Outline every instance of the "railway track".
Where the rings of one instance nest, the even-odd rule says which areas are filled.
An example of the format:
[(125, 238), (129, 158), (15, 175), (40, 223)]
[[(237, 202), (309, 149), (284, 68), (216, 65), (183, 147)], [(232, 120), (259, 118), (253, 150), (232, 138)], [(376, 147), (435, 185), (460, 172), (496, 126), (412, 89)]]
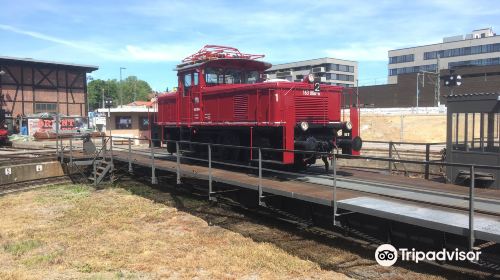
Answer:
[(65, 176), (60, 176), (44, 179), (40, 179), (9, 184), (0, 185), (0, 196), (2, 196), (13, 193), (31, 190), (42, 187), (58, 184), (72, 183), (69, 177)]
[[(292, 231), (309, 234), (314, 238), (329, 240), (335, 240), (339, 239), (365, 250), (367, 255), (371, 255), (374, 250), (381, 244), (386, 243), (375, 237), (352, 228), (341, 228), (329, 229), (321, 226), (317, 226), (311, 222), (295, 215), (277, 208), (269, 206), (255, 208), (246, 206), (246, 205), (226, 196), (221, 192), (217, 197), (217, 204), (229, 206), (232, 210), (239, 212), (251, 217), (257, 221), (271, 221), (273, 224), (277, 222), (283, 225), (292, 225)], [(500, 279), (500, 264), (489, 260), (482, 260), (475, 265), (485, 269), (489, 272), (474, 269), (473, 267), (453, 264), (454, 263), (441, 263), (423, 260), (421, 265), (411, 264), (402, 265), (413, 270), (427, 272), (431, 269), (438, 269), (438, 275), (444, 275), (451, 276), (447, 273), (458, 273), (455, 277), (467, 279), (479, 278)], [(139, 181), (163, 192), (181, 192), (201, 200), (207, 200), (206, 189), (199, 189), (199, 184), (196, 179), (191, 179), (183, 182), (184, 188), (179, 188), (175, 187), (175, 178), (172, 176), (166, 176), (159, 179), (162, 184), (156, 185), (151, 185), (144, 175), (127, 179)], [(364, 276), (342, 271), (352, 277), (361, 278)], [(198, 212), (187, 211), (195, 215), (200, 214)], [(429, 268), (422, 268), (422, 265), (427, 265)], [(130, 176), (127, 172), (125, 177)], [(465, 278), (462, 274), (468, 275)], [(291, 227), (287, 227), (289, 231)]]

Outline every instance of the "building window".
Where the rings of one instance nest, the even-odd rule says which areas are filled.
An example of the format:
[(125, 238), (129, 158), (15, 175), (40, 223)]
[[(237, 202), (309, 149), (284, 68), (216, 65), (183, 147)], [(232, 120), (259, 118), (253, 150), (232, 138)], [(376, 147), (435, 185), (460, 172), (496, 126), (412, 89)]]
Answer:
[(422, 71), (427, 71), (432, 72), (436, 71), (437, 65), (435, 64), (431, 64), (429, 65), (425, 65), (410, 67), (405, 67), (399, 68), (389, 69), (389, 75), (392, 76), (400, 75), (401, 74), (414, 73)]
[(451, 62), (448, 64), (448, 68), (453, 68), (463, 66), (473, 66), (492, 65), (500, 65), (500, 56), (495, 58), (482, 59), (474, 60), (461, 61), (455, 62)]
[(139, 130), (149, 130), (149, 118), (146, 116), (143, 116), (139, 117)]
[(116, 115), (115, 120), (116, 129), (132, 129), (132, 117), (130, 116), (117, 116)]
[(406, 55), (403, 55), (399, 56), (389, 57), (389, 64), (403, 63), (408, 62), (413, 62), (414, 60), (414, 54), (410, 54)]
[(477, 46), (459, 48), (449, 49), (438, 51), (424, 52), (424, 60), (436, 59), (439, 54), (440, 59), (441, 58), (461, 56), (477, 54), (483, 53), (500, 52), (500, 43), (496, 43), (494, 44), (489, 44)]
[(43, 113), (47, 112), (50, 113), (57, 113), (57, 104), (55, 103), (35, 103), (35, 113)]

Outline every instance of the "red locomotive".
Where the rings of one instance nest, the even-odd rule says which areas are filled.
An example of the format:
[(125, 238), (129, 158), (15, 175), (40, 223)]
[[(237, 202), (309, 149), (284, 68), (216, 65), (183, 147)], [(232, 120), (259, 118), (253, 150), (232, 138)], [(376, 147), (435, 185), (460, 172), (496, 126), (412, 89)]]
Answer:
[[(362, 144), (359, 134), (359, 109), (353, 104), (354, 96), (351, 91), (345, 91), (342, 87), (315, 83), (313, 75), (309, 74), (302, 82), (291, 82), (284, 80), (265, 80), (264, 71), (270, 68), (271, 64), (257, 60), (265, 56), (244, 54), (236, 48), (208, 45), (196, 53), (186, 58), (177, 66), (178, 76), (178, 91), (158, 97), (158, 114), (157, 123), (162, 129), (162, 139), (256, 147), (296, 150), (329, 152), (337, 148), (348, 154), (358, 154)], [(316, 161), (316, 156), (307, 153), (279, 152), (268, 152), (262, 157), (267, 161), (299, 167), (304, 167)], [(214, 154), (220, 158), (243, 161), (256, 160), (256, 154), (250, 150), (225, 149), (214, 147)], [(202, 153), (207, 148), (199, 145), (189, 145), (186, 149)], [(342, 109), (350, 108), (349, 121), (345, 120)], [(168, 152), (175, 152), (175, 143), (167, 143)], [(323, 160), (328, 168), (328, 161), (324, 156)]]

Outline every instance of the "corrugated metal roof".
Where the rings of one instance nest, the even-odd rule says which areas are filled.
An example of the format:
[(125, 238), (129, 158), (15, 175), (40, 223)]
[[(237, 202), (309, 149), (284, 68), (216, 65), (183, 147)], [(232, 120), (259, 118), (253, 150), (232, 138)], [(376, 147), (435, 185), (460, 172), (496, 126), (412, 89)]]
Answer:
[(4, 56), (0, 56), (0, 61), (4, 60), (22, 62), (26, 63), (41, 64), (45, 64), (58, 65), (62, 66), (71, 67), (84, 68), (91, 71), (97, 70), (99, 68), (98, 66), (90, 65), (79, 64), (69, 63), (58, 62), (54, 61), (38, 60), (31, 58), (23, 58)]

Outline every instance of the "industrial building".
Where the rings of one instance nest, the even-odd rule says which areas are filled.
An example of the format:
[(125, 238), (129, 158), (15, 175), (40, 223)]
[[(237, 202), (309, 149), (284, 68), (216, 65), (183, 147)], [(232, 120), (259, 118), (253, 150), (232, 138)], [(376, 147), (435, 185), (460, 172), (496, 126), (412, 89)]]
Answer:
[(65, 115), (82, 116), (86, 116), (88, 111), (87, 92), (87, 82), (86, 75), (99, 68), (95, 66), (37, 60), (29, 58), (20, 58), (0, 56), (0, 92), (2, 108), (2, 115), (8, 119), (20, 116), (27, 116), (39, 113), (59, 113)]
[(388, 84), (396, 84), (401, 74), (415, 73), (425, 71), (432, 72), (436, 72), (436, 70), (451, 69), (463, 66), (473, 66), (500, 65), (500, 37), (495, 34), (491, 28), (486, 28), (473, 31), (465, 36), (461, 35), (443, 38), (443, 42), (429, 45), (419, 46), (393, 50), (388, 51)]
[[(96, 111), (101, 115), (97, 117), (95, 122), (98, 123), (100, 121), (104, 125), (101, 130), (107, 134), (105, 135), (112, 135), (116, 137), (130, 138), (134, 138), (134, 144), (138, 144), (144, 142), (137, 139), (144, 139), (146, 140), (151, 138), (151, 125), (155, 120), (157, 109), (155, 101), (136, 101), (129, 104), (116, 107), (117, 108), (100, 108)], [(109, 117), (107, 115), (109, 111)]]
[[(436, 83), (438, 75), (434, 73), (409, 73), (399, 75), (396, 83), (392, 84), (365, 86), (358, 88), (361, 106), (368, 107), (382, 108), (397, 107), (431, 107), (446, 103), (445, 96), (452, 94), (464, 94), (472, 92), (497, 92), (500, 87), (500, 65), (491, 65), (487, 66), (458, 66), (453, 68), (454, 73), (461, 76), (462, 80), (462, 85), (455, 87), (446, 87), (443, 78), (451, 73), (449, 69), (444, 69), (440, 70), (440, 83), (439, 88)], [(439, 90), (439, 95), (435, 93)]]
[(351, 87), (355, 86), (358, 75), (358, 63), (355, 61), (344, 60), (333, 58), (320, 58), (274, 65), (266, 72), (266, 73), (270, 79), (280, 78), (281, 79), (286, 79), (290, 81), (301, 81), (306, 76), (311, 73), (315, 75), (316, 79), (320, 82), (325, 84), (345, 86), (346, 87)]

